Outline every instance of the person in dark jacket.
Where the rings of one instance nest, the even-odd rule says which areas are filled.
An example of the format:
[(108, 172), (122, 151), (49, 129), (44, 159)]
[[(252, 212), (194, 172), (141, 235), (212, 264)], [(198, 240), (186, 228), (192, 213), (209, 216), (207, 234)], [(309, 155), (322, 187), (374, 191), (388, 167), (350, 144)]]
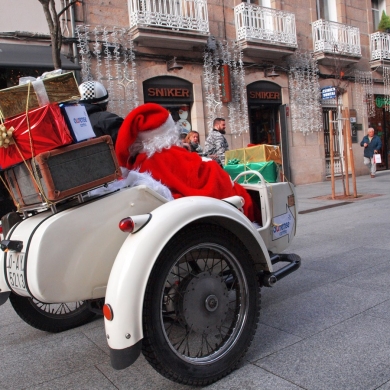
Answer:
[(118, 131), (123, 122), (123, 118), (113, 113), (107, 111), (108, 101), (108, 93), (105, 87), (100, 83), (96, 81), (89, 81), (82, 83), (79, 87), (81, 98), (79, 102), (85, 107), (93, 129), (97, 137), (105, 135), (110, 135), (113, 141), (114, 147), (115, 145)]
[(370, 127), (368, 130), (367, 135), (364, 136), (360, 144), (364, 149), (364, 164), (369, 168), (370, 172), (371, 178), (375, 178), (376, 170), (376, 164), (373, 159), (374, 154), (379, 153), (382, 145), (381, 140), (378, 136), (373, 133), (375, 133), (374, 128)]

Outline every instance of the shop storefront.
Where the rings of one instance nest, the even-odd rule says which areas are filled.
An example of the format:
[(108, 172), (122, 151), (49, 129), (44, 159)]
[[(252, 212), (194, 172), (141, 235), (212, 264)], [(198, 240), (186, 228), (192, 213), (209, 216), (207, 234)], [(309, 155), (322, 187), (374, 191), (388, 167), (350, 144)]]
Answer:
[(184, 128), (189, 131), (192, 129), (191, 118), (191, 110), (193, 102), (193, 88), (192, 83), (180, 78), (171, 76), (160, 76), (145, 80), (143, 83), (144, 103), (148, 103), (152, 102), (157, 103), (168, 109), (171, 114), (174, 121), (179, 123)]
[(250, 134), (250, 142), (253, 144), (261, 144), (280, 145), (280, 140), (279, 109), (282, 103), (281, 94), (281, 87), (274, 83), (266, 81), (260, 81), (249, 84), (247, 87), (247, 97), (249, 114)]

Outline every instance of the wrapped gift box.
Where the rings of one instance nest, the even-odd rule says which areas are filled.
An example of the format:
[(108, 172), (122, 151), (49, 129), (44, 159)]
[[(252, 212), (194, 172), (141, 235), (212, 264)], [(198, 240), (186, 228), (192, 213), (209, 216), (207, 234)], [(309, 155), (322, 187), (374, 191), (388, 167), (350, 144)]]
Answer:
[(28, 113), (28, 120), (25, 114), (6, 121), (4, 124), (7, 129), (14, 128), (13, 137), (15, 144), (10, 144), (8, 148), (0, 147), (0, 168), (5, 169), (19, 163), (32, 157), (32, 153), (30, 141), (30, 134), (32, 139), (33, 153), (34, 155), (73, 143), (73, 140), (58, 105), (51, 104), (46, 106), (33, 110)]
[[(267, 182), (272, 183), (277, 182), (278, 178), (279, 166), (273, 161), (266, 162), (243, 164), (231, 164), (224, 166), (224, 170), (228, 173), (233, 181), (237, 175), (245, 171), (252, 170), (258, 171), (264, 178)], [(259, 182), (259, 179), (257, 175), (252, 175), (248, 174), (248, 175), (241, 177), (238, 181), (238, 183), (249, 183), (254, 184)]]
[(54, 103), (71, 101), (80, 99), (80, 95), (77, 82), (72, 72), (68, 72), (60, 75), (46, 78), (40, 81), (34, 81), (30, 84), (25, 84), (0, 90), (0, 110), (5, 118), (9, 118), (26, 112), (26, 107), (30, 110), (34, 109), (48, 103)]
[(238, 160), (240, 164), (245, 164), (250, 163), (261, 162), (274, 161), (279, 164), (282, 164), (281, 155), (279, 146), (269, 145), (263, 144), (245, 148), (237, 149), (225, 152), (225, 164), (229, 164), (229, 160)]

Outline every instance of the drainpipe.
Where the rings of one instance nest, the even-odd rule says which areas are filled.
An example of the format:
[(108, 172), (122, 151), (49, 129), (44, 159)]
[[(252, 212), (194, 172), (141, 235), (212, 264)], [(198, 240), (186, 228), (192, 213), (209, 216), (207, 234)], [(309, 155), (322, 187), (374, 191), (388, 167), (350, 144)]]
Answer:
[[(75, 4), (74, 4), (70, 7), (70, 11), (71, 31), (71, 37), (73, 41), (72, 45), (72, 49), (74, 61), (75, 65), (79, 65), (79, 61), (77, 47), (75, 40), (75, 31), (76, 27), (75, 20), (75, 9), (74, 11)], [(80, 83), (81, 79), (79, 70), (75, 70), (75, 76), (78, 83)]]

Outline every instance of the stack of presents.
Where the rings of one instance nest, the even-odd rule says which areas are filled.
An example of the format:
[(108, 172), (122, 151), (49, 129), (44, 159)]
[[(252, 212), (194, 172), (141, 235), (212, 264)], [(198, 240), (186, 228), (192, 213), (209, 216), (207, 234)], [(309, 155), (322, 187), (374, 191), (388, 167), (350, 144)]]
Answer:
[(0, 90), (0, 167), (2, 179), (19, 210), (23, 211), (51, 207), (58, 203), (115, 180), (120, 176), (120, 171), (110, 136), (95, 138), (85, 107), (76, 103), (80, 98), (77, 82), (71, 72), (62, 74), (58, 72), (22, 85)]
[[(225, 164), (224, 168), (233, 180), (241, 173), (250, 170), (259, 172), (267, 182), (272, 183), (279, 181), (279, 176), (281, 172), (282, 160), (279, 146), (269, 145), (264, 145), (264, 144), (228, 151), (225, 152)], [(238, 183), (258, 183), (260, 178), (252, 173), (239, 178)]]

